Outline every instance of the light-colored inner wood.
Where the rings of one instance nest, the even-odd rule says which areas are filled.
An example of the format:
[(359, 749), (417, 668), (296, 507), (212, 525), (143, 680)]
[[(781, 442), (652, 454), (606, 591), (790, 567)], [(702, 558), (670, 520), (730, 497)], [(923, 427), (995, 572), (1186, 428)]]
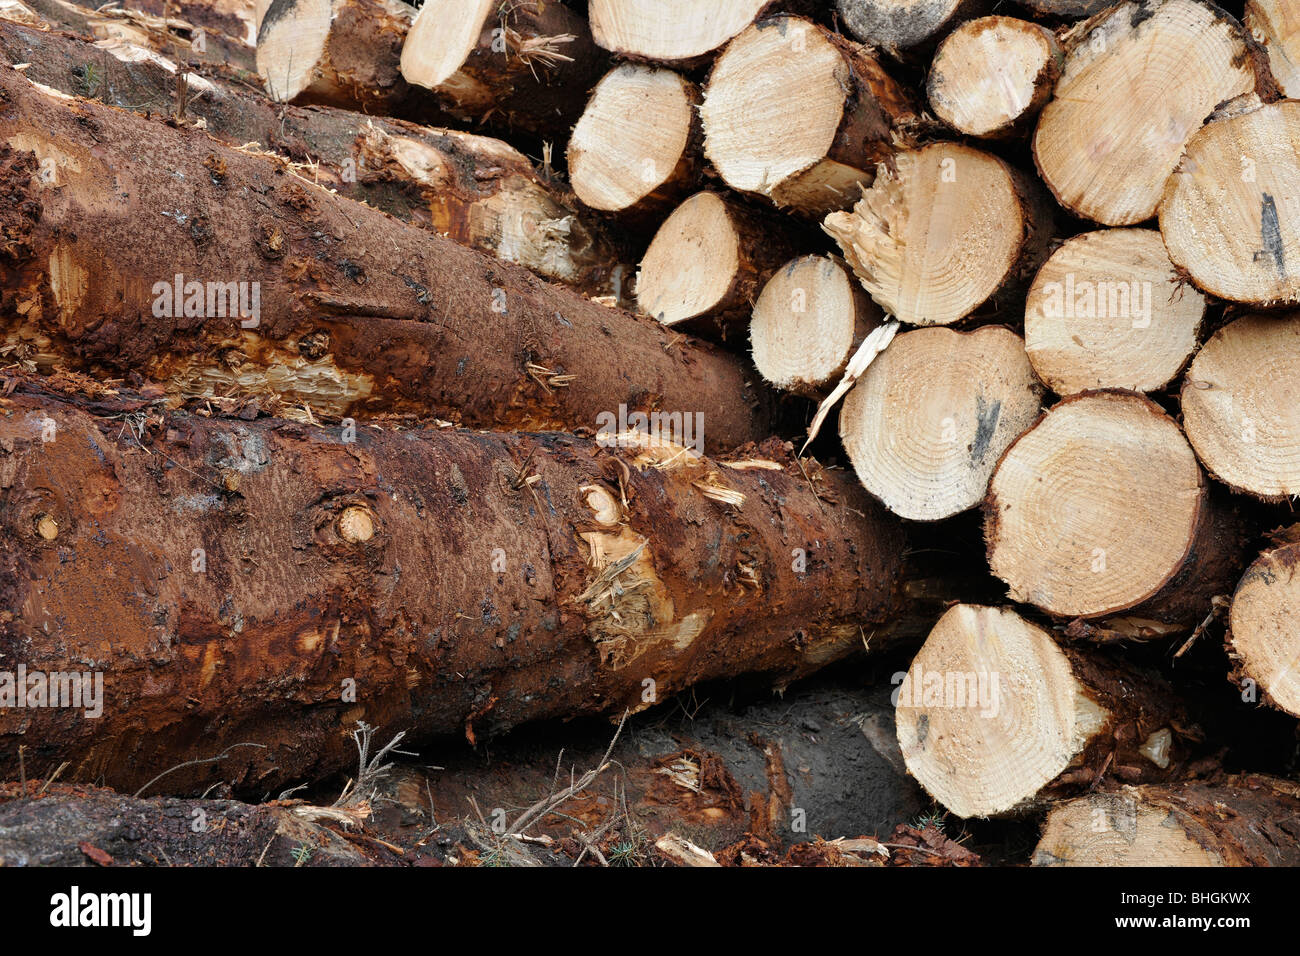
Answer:
[(1248, 0), (1245, 6), (1244, 23), (1263, 45), (1267, 55), (1270, 69), (1282, 92), (1289, 98), (1300, 97), (1300, 5), (1293, 0)]
[(1259, 689), (1267, 691), (1274, 704), (1294, 716), (1300, 716), (1300, 546), (1291, 545), (1264, 555), (1252, 565), (1243, 578), (1234, 596), (1230, 614), (1230, 647), (1241, 662), (1245, 675), (1258, 683)]
[(1020, 257), (1024, 239), (1024, 215), (1008, 167), (990, 155), (958, 144), (941, 143), (895, 156), (896, 172), (884, 167), (851, 212), (833, 213), (823, 223), (875, 302), (904, 322), (921, 325), (947, 325), (973, 312), (1003, 284)]
[(1153, 216), (1166, 180), (1178, 162), (1188, 138), (1220, 103), (1253, 90), (1255, 80), (1242, 42), (1234, 33), (1234, 22), (1195, 0), (1164, 0), (1152, 9), (1129, 2), (1115, 8), (1092, 30), (1097, 40), (1084, 39), (1068, 54), (1054, 96), (1041, 113), (1033, 142), (1040, 173), (1064, 205), (1081, 215), (1107, 225), (1133, 225)]
[(1209, 123), (1190, 139), (1185, 160), (1167, 183), (1160, 211), (1160, 226), (1171, 260), (1184, 268), (1201, 288), (1222, 298), (1264, 305), (1300, 300), (1300, 134), (1300, 102), (1284, 101)]
[(1114, 229), (1085, 233), (1067, 240), (1041, 267), (1028, 293), (1025, 308), (1025, 344), (1036, 373), (1058, 394), (1067, 395), (1088, 389), (1114, 387), (1145, 391), (1161, 389), (1179, 373), (1196, 347), (1197, 336), (1206, 306), (1204, 295), (1180, 278), (1168, 259), (1160, 233), (1147, 229)]
[(673, 71), (625, 63), (604, 77), (595, 88), (584, 112), (575, 127), (568, 146), (570, 181), (580, 201), (597, 210), (616, 211), (630, 207), (664, 183), (673, 173), (686, 150), (694, 112), (685, 81)]
[(1300, 494), (1300, 314), (1244, 316), (1220, 330), (1204, 345), (1188, 369), (1181, 394), (1184, 428), (1198, 455), (1212, 473), (1235, 488), (1270, 498)]
[(705, 134), (705, 151), (725, 181), (735, 189), (766, 194), (791, 177), (808, 170), (824, 158), (831, 147), (842, 118), (849, 79), (843, 56), (812, 24), (798, 18), (787, 18), (744, 30), (718, 58), (705, 91), (701, 113)]
[(931, 77), (941, 76), (945, 81), (934, 85), (931, 103), (938, 117), (956, 129), (969, 135), (980, 136), (1002, 129), (1017, 119), (1028, 109), (1037, 91), (1035, 81), (1054, 53), (1047, 36), (1035, 25), (1008, 17), (985, 17), (962, 25), (946, 38), (937, 51), (931, 69)]
[(774, 274), (762, 291), (754, 307), (750, 330), (754, 364), (766, 380), (779, 387), (820, 386), (841, 370), (848, 359), (853, 342), (857, 317), (852, 279), (841, 265), (826, 257), (806, 256), (792, 261)]
[(730, 290), (740, 264), (739, 240), (725, 204), (715, 193), (697, 193), (680, 205), (658, 230), (640, 266), (637, 288), (637, 299), (641, 309), (667, 325), (703, 315), (719, 304)]
[(1155, 594), (1181, 566), (1191, 546), (1205, 491), (1196, 458), (1177, 425), (1146, 399), (1122, 392), (1081, 396), (1059, 404), (1007, 451), (990, 484), (991, 501), (987, 532), (991, 570), (1008, 584), (1011, 598), (1063, 616), (1095, 616), (1126, 610)]
[(1143, 802), (1132, 789), (1112, 794), (1093, 794), (1057, 804), (1049, 814), (1032, 860), (1034, 866), (1223, 866), (1221, 858), (1190, 837), (1178, 816), (1166, 808)]
[(475, 48), (488, 17), (498, 5), (499, 0), (427, 0), (419, 10), (403, 45), (399, 66), (404, 78), (410, 83), (432, 89), (438, 88), (454, 76)]
[[(1067, 659), (1048, 633), (1007, 609), (956, 605), (940, 618), (899, 686), (896, 713), (897, 738), (908, 770), (948, 810), (961, 817), (987, 816), (1012, 810), (1062, 773), (1109, 719), (1108, 714), (1081, 688)], [(957, 689), (966, 686), (964, 705)]]
[(975, 506), (984, 499), (991, 474), (1005, 448), (1035, 421), (1040, 409), (1040, 393), (1020, 338), (1005, 328), (989, 326), (966, 334), (943, 328), (919, 329), (899, 335), (865, 372), (847, 396), (840, 413), (841, 438), (862, 484), (894, 513), (913, 520), (940, 520)]
[(591, 0), (588, 11), (590, 25), (595, 42), (603, 48), (648, 59), (669, 61), (693, 58), (716, 49), (750, 24), (769, 0)]
[(314, 83), (316, 66), (323, 57), (331, 23), (332, 3), (328, 0), (297, 0), (284, 17), (268, 24), (259, 36), (256, 53), (256, 63), (269, 95), (279, 101), (290, 101)]

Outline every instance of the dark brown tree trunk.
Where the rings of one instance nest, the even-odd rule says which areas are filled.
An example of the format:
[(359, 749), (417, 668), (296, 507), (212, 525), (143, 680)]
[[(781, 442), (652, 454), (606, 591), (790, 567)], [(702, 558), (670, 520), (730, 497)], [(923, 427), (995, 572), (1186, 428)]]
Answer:
[[(92, 103), (71, 103), (42, 92), (17, 73), (0, 76), (0, 135), (8, 144), (0, 171), (6, 244), (0, 275), (4, 312), (0, 325), (32, 363), (152, 376), (178, 396), (279, 396), (279, 408), (305, 405), (326, 416), (388, 411), (433, 415), (474, 426), (596, 428), (598, 416), (620, 408), (707, 413), (711, 448), (731, 447), (772, 434), (768, 398), (737, 358), (683, 340), (651, 319), (609, 309), (495, 260), (316, 187), (277, 160), (221, 146), (200, 130), (181, 129)], [(149, 160), (139, 158), (141, 142), (151, 143)]]
[[(103, 713), (91, 719), (94, 707), (0, 707), (0, 775), (18, 775), (17, 745), (26, 744), (29, 774), (72, 761), (63, 780), (98, 780), (129, 790), (182, 761), (216, 756), (236, 743), (260, 743), (169, 777), (171, 790), (223, 779), (266, 790), (344, 767), (354, 756), (343, 732), (361, 719), (387, 733), (478, 735), (537, 719), (642, 710), (699, 681), (759, 672), (782, 684), (864, 646), (884, 650), (906, 633), (901, 615), (903, 531), (842, 472), (795, 464), (776, 441), (728, 464), (671, 444), (606, 449), (620, 440), (614, 427), (594, 441), (558, 434), (501, 436), (446, 429), (315, 428), (279, 421), (233, 421), (157, 411), (158, 405), (95, 388), (90, 399), (28, 393), (26, 382), (0, 414), (0, 541), (0, 642), (6, 667), (36, 673), (101, 672)], [(660, 425), (685, 439), (690, 421)]]

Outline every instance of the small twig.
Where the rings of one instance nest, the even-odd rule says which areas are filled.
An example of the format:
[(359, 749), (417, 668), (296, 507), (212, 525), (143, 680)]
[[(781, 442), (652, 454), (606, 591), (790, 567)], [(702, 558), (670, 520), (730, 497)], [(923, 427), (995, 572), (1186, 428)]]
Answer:
[(215, 757), (205, 758), (188, 761), (178, 764), (159, 774), (149, 781), (133, 794), (133, 798), (139, 798), (143, 792), (159, 780), (177, 770), (187, 767), (208, 764), (218, 762), (226, 757), (230, 751), (240, 747), (254, 747), (266, 749), (265, 745), (249, 742), (241, 742), (232, 745)]

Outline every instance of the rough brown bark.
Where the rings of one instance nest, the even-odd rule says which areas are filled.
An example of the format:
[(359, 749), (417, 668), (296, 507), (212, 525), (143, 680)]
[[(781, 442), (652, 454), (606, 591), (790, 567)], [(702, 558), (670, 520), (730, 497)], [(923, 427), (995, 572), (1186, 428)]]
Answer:
[[(5, 312), (0, 327), (35, 363), (144, 374), (169, 383), (176, 394), (276, 394), (331, 416), (390, 410), (436, 415), (476, 426), (594, 427), (600, 413), (620, 407), (708, 412), (712, 447), (730, 447), (771, 434), (767, 395), (750, 385), (741, 362), (708, 347), (679, 342), (656, 322), (602, 307), (536, 277), (313, 186), (271, 159), (220, 146), (199, 130), (174, 128), (92, 103), (71, 103), (41, 92), (17, 73), (0, 74), (0, 138), (6, 145), (1, 178), (7, 246), (0, 276)], [(227, 314), (169, 317), (155, 285), (177, 276), (200, 283), (244, 283), (248, 300), (258, 282), (261, 317), (238, 318)], [(148, 162), (138, 159), (140, 142), (152, 144)]]
[(74, 3), (69, 0), (22, 0), (25, 4), (55, 29), (75, 33), (90, 39), (131, 44), (169, 58), (202, 67), (206, 71), (256, 81), (254, 38), (248, 37), (245, 23), (219, 3), (206, 3), (201, 0), (176, 0), (170, 4), (164, 21), (162, 0), (141, 0), (102, 10), (107, 5), (93, 2)]
[(482, 0), (472, 3), (425, 0), (401, 48), (400, 69), (408, 83), (431, 89), (447, 110), (464, 121), (491, 122), (540, 134), (564, 136), (580, 115), (588, 92), (608, 67), (608, 59), (595, 45), (584, 17), (552, 0)]
[(592, 295), (626, 295), (633, 268), (620, 266), (612, 245), (598, 224), (580, 215), (560, 191), (542, 181), (526, 157), (500, 140), (325, 107), (278, 106), (239, 85), (186, 72), (184, 83), (178, 81), (178, 67), (169, 61), (138, 58), (134, 46), (98, 47), (78, 39), (0, 21), (0, 53), (13, 63), (28, 62), (27, 78), (56, 90), (139, 112), (155, 112), (203, 124), (207, 132), (234, 147), (256, 142), (304, 166), (301, 173), (347, 197), (357, 199), (394, 216), (524, 266), (546, 278), (574, 286)]
[(104, 393), (75, 401), (21, 391), (4, 401), (0, 424), (0, 475), (5, 529), (0, 567), (0, 642), (5, 660), (34, 672), (98, 671), (103, 674), (102, 716), (93, 720), (76, 708), (0, 708), (0, 774), (18, 776), (17, 744), (26, 744), (28, 770), (73, 762), (63, 780), (99, 780), (130, 790), (183, 760), (213, 756), (237, 743), (262, 743), (167, 778), (175, 790), (223, 778), (265, 791), (339, 768), (352, 759), (342, 730), (361, 720), (389, 733), (477, 735), (536, 719), (642, 710), (699, 681), (760, 672), (780, 684), (861, 648), (865, 629), (876, 652), (900, 636), (902, 529), (862, 494), (850, 476), (792, 462), (776, 441), (730, 466), (665, 444), (630, 450), (561, 434), (503, 436), (434, 428), (411, 431), (324, 429), (277, 421), (233, 422), (157, 410), (147, 401)]
[(1300, 794), (1292, 781), (1252, 774), (1161, 786), (1126, 787), (1081, 797), (1055, 807), (1048, 817), (1032, 863), (1042, 866), (1300, 866)]

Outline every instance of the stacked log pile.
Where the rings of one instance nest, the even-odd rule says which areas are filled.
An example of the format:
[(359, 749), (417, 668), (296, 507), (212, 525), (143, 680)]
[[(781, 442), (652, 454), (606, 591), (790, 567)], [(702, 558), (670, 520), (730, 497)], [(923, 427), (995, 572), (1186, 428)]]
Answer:
[[(1295, 859), (1297, 795), (1284, 764), (1229, 760), (1244, 713), (1300, 717), (1300, 541), (1290, 507), (1300, 492), (1300, 157), (1300, 15), (1289, 1), (1257, 0), (1228, 11), (1204, 0), (1032, 1), (1010, 10), (970, 0), (269, 0), (131, 0), (105, 8), (66, 0), (7, 0), (0, 13), (0, 780), (63, 776), (50, 817), (93, 825), (124, 795), (160, 779), (154, 797), (257, 796), (347, 770), (357, 727), (377, 728), (414, 746), (472, 745), (526, 723), (651, 710), (705, 682), (752, 680), (779, 690), (854, 654), (893, 663), (898, 761), (947, 815), (1042, 820), (1037, 862), (1274, 864)], [(682, 864), (852, 861), (871, 847), (781, 851), (768, 828), (723, 851), (668, 833), (658, 855)], [(267, 841), (321, 822), (283, 803), (216, 808)], [(341, 842), (335, 862), (391, 862), (373, 847)], [(251, 844), (193, 850), (247, 864)], [(122, 814), (184, 813), (157, 803), (121, 803)], [(1241, 826), (1206, 823), (1222, 805)]]

